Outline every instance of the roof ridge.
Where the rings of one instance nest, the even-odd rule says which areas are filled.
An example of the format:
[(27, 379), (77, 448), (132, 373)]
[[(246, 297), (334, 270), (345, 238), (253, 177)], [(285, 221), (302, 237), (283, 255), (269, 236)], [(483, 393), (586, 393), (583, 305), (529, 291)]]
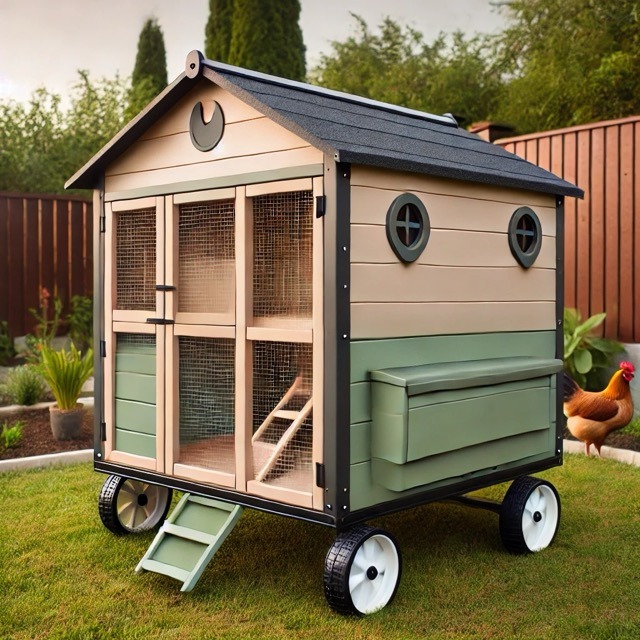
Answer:
[(346, 102), (371, 107), (389, 112), (396, 113), (425, 120), (448, 127), (459, 128), (457, 121), (451, 114), (438, 115), (367, 98), (306, 83), (287, 79), (203, 58), (200, 63), (214, 71), (235, 75), (279, 86), (287, 87), (314, 94), (322, 95)]

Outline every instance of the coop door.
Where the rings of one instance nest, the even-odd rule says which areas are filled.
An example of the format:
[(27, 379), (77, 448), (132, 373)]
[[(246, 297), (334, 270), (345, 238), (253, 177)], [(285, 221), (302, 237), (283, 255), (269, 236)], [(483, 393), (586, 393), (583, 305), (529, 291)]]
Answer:
[(164, 315), (164, 296), (157, 284), (163, 282), (164, 240), (164, 202), (162, 198), (151, 198), (132, 202), (106, 204), (105, 279), (105, 335), (106, 351), (104, 383), (105, 397), (104, 416), (106, 427), (105, 460), (162, 472), (164, 463), (164, 368), (157, 365), (163, 361), (165, 338), (165, 326), (155, 321)]

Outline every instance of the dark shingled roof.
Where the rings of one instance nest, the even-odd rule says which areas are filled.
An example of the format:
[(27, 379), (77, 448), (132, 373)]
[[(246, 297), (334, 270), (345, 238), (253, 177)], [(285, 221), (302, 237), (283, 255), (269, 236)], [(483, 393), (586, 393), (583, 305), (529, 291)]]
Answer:
[(337, 161), (405, 171), (555, 194), (582, 197), (582, 190), (547, 171), (458, 127), (451, 116), (437, 116), (255, 72), (207, 60), (201, 60), (196, 73), (183, 74), (68, 182), (66, 187), (93, 188), (100, 173), (154, 122), (168, 111), (202, 75), (318, 148), (334, 156)]

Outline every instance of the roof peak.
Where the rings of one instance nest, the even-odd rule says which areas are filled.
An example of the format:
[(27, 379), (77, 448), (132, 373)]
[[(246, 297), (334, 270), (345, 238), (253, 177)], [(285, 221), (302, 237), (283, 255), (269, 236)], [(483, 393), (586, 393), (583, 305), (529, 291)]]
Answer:
[(452, 128), (458, 128), (458, 124), (452, 114), (437, 115), (359, 96), (306, 83), (287, 79), (207, 59), (203, 55), (200, 51), (194, 50), (188, 54), (185, 65), (185, 73), (188, 77), (193, 78), (201, 74), (204, 66), (214, 71), (256, 80), (278, 86), (286, 87), (313, 94), (325, 96), (342, 101), (378, 109), (424, 120)]

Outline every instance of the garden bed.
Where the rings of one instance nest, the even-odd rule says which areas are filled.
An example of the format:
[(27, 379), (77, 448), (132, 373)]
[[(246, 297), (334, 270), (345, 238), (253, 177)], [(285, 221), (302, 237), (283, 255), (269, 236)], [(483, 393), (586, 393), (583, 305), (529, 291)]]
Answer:
[(59, 441), (53, 438), (51, 428), (48, 408), (24, 408), (0, 417), (0, 424), (7, 423), (11, 425), (19, 421), (23, 424), (22, 435), (17, 445), (10, 448), (0, 447), (0, 460), (12, 459), (45, 454), (93, 448), (93, 406), (85, 407), (81, 435), (78, 439)]

